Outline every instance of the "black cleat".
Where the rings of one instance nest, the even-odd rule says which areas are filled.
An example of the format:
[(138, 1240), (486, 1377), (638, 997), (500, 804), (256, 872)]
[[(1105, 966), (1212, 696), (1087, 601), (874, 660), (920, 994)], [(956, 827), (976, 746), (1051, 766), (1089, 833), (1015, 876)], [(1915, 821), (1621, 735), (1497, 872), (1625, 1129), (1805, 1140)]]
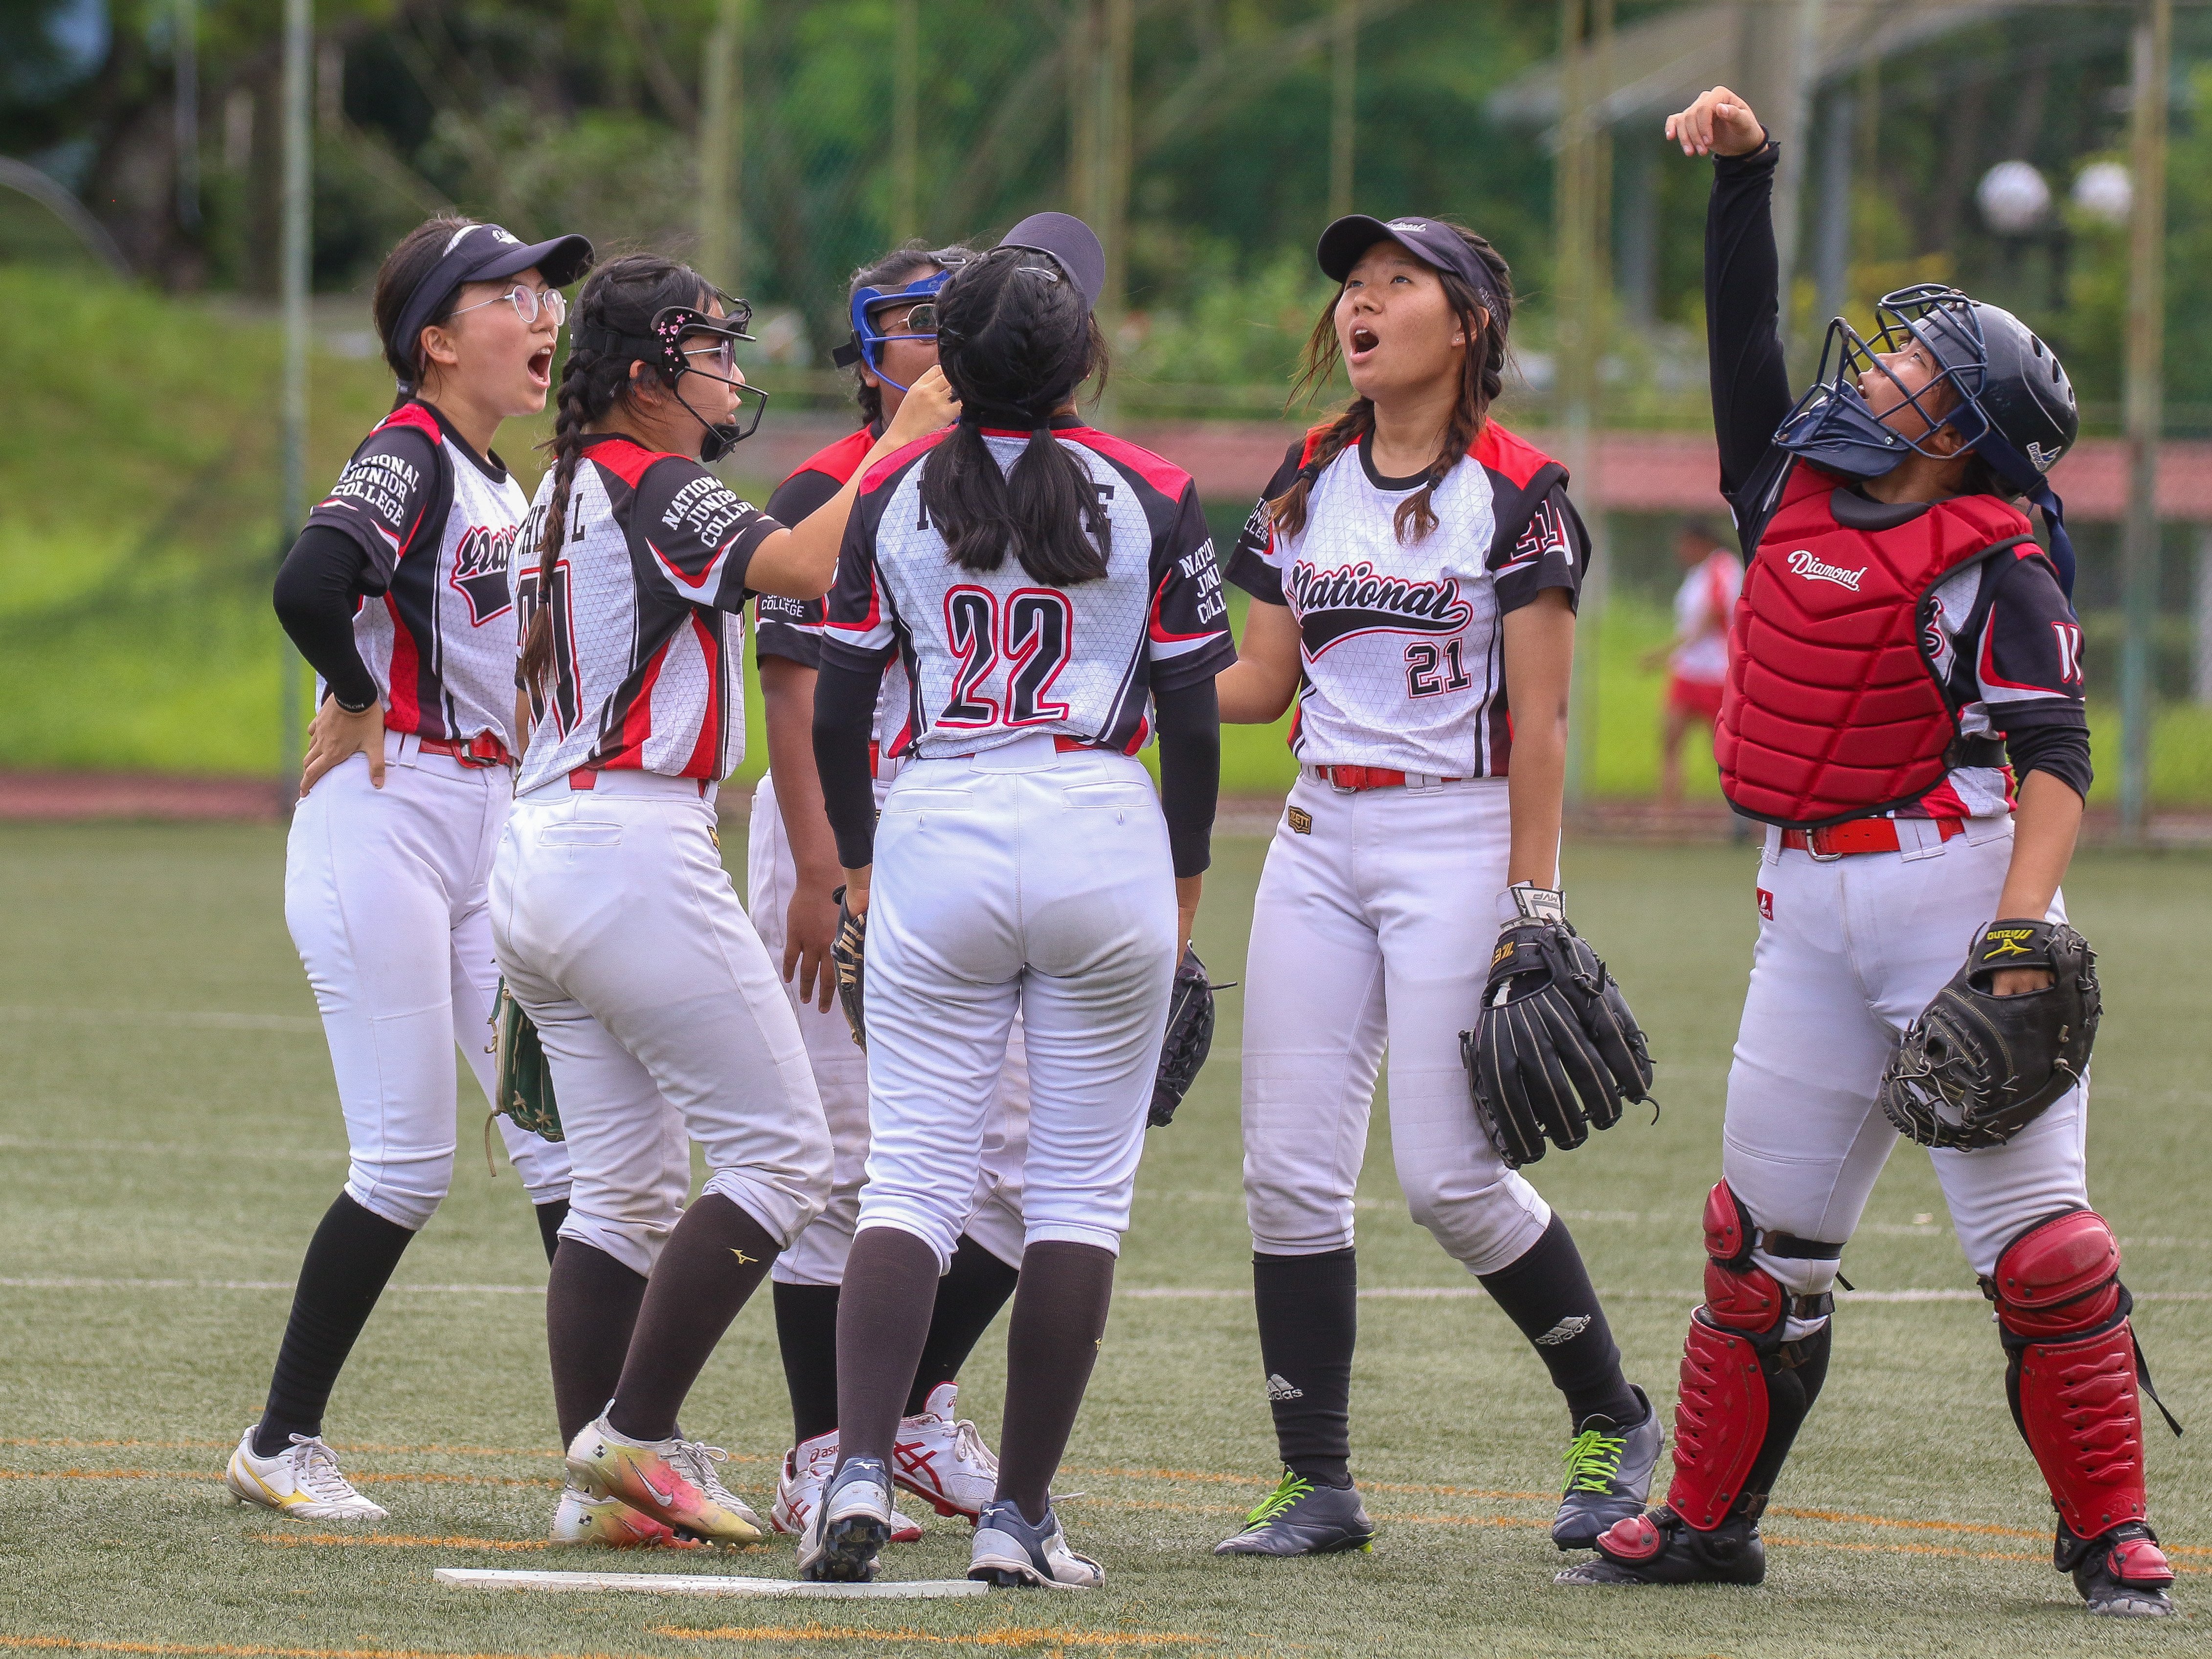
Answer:
[(1555, 1583), (1568, 1584), (1629, 1585), (1703, 1583), (1759, 1584), (1765, 1576), (1764, 1547), (1753, 1517), (1732, 1515), (1713, 1531), (1693, 1529), (1669, 1508), (1663, 1505), (1617, 1523), (1595, 1542), (1598, 1558), (1555, 1574)]
[(1644, 1511), (1656, 1464), (1665, 1444), (1664, 1431), (1642, 1389), (1632, 1388), (1645, 1410), (1642, 1422), (1623, 1429), (1607, 1417), (1598, 1413), (1584, 1419), (1564, 1457), (1568, 1471), (1567, 1485), (1550, 1534), (1560, 1550), (1594, 1548), (1598, 1537), (1616, 1523), (1638, 1516)]
[(2141, 1522), (2126, 1522), (2088, 1540), (2077, 1536), (2060, 1520), (2054, 1547), (2054, 1566), (2069, 1573), (2092, 1614), (2128, 1617), (2163, 1617), (2177, 1612), (2168, 1593), (2174, 1575), (2149, 1527)]
[(1217, 1556), (1254, 1555), (1284, 1557), (1370, 1550), (1376, 1528), (1363, 1508), (1356, 1486), (1337, 1487), (1316, 1484), (1287, 1469), (1275, 1491), (1247, 1515), (1245, 1529), (1214, 1547)]
[(890, 1479), (880, 1459), (856, 1458), (848, 1461), (823, 1489), (801, 1538), (797, 1558), (802, 1580), (816, 1583), (867, 1583), (876, 1578), (878, 1555), (888, 1542), (896, 1521)]

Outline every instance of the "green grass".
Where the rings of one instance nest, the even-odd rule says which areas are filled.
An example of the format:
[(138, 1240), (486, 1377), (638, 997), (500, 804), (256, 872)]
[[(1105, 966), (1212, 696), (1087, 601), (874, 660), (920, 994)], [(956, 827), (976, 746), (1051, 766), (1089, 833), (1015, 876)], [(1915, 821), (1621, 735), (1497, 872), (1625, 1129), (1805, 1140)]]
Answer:
[[(429, 1287), (542, 1285), (544, 1265), (518, 1182), (477, 1163), (471, 1120), (453, 1198), (410, 1253), (337, 1391), (328, 1430), (393, 1518), (349, 1546), (224, 1504), (214, 1474), (258, 1401), (287, 1304), (283, 1284), (344, 1170), (328, 1062), (281, 918), (281, 839), (272, 830), (0, 827), (0, 1648), (52, 1638), (232, 1652), (730, 1656), (1090, 1651), (1279, 1655), (2033, 1655), (2201, 1651), (2203, 1613), (2162, 1627), (2094, 1628), (2045, 1559), (2049, 1510), (2002, 1405), (1998, 1345), (1978, 1302), (1847, 1304), (1829, 1387), (1778, 1492), (1771, 1579), (1759, 1590), (1566, 1593), (1549, 1583), (1559, 1560), (1544, 1536), (1565, 1426), (1540, 1368), (1504, 1318), (1480, 1299), (1367, 1300), (1355, 1401), (1356, 1463), (1383, 1531), (1373, 1556), (1296, 1563), (1221, 1563), (1207, 1549), (1265, 1490), (1271, 1445), (1249, 1304), (1235, 1121), (1241, 992), (1227, 992), (1216, 1054), (1176, 1126), (1150, 1137), (1120, 1286), (1226, 1291), (1217, 1299), (1121, 1297), (1061, 1480), (1074, 1540), (1109, 1568), (1100, 1594), (824, 1608), (603, 1596), (484, 1596), (434, 1586), (434, 1565), (564, 1566), (522, 1546), (542, 1534), (557, 1480), (538, 1297)], [(2184, 1566), (2184, 1606), (2212, 1607), (2212, 1303), (2158, 1297), (2204, 1290), (2209, 1252), (2203, 990), (2183, 972), (2212, 916), (2212, 864), (2095, 854), (2069, 884), (2075, 915), (2103, 951), (2108, 1010), (2098, 1059), (2092, 1190), (2125, 1238), (2143, 1337), (2169, 1401), (2197, 1432), (2148, 1437), (2154, 1516)], [(1635, 1376), (1666, 1405), (1701, 1263), (1695, 1217), (1715, 1170), (1721, 1089), (1754, 923), (1747, 853), (1570, 845), (1577, 916), (1613, 962), (1656, 1042), (1665, 1109), (1533, 1171), (1579, 1234)], [(765, 1297), (740, 1316), (693, 1397), (685, 1420), (736, 1454), (732, 1480), (762, 1504), (789, 1426)], [(1846, 1267), (1866, 1290), (1970, 1287), (1924, 1159), (1907, 1148), (1884, 1178)], [(1465, 1287), (1468, 1281), (1403, 1215), (1380, 1113), (1362, 1189), (1362, 1279), (1370, 1287)], [(1199, 933), (1210, 961), (1235, 972), (1262, 846), (1224, 842)], [(965, 1528), (933, 1522), (927, 1541), (893, 1556), (898, 1577), (948, 1577), (965, 1565)], [(964, 1407), (995, 1432), (1003, 1323), (970, 1364)], [(787, 1546), (727, 1563), (624, 1559), (619, 1568), (788, 1574)]]

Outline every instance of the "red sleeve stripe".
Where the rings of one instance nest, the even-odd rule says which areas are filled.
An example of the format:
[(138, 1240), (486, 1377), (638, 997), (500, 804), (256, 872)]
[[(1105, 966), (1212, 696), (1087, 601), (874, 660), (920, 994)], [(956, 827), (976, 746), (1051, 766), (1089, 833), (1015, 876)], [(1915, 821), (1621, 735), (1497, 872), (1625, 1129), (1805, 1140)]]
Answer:
[(1492, 419), (1486, 419), (1469, 453), (1479, 463), (1506, 477), (1516, 489), (1525, 489), (1543, 468), (1554, 464), (1553, 459)]
[(1085, 427), (1059, 430), (1056, 436), (1093, 450), (1106, 459), (1133, 472), (1172, 501), (1178, 501), (1192, 483), (1190, 474), (1154, 453), (1111, 434)]
[(887, 478), (924, 454), (950, 434), (950, 428), (927, 435), (890, 453), (881, 459), (864, 475), (860, 488), (863, 494), (872, 491), (881, 486)]

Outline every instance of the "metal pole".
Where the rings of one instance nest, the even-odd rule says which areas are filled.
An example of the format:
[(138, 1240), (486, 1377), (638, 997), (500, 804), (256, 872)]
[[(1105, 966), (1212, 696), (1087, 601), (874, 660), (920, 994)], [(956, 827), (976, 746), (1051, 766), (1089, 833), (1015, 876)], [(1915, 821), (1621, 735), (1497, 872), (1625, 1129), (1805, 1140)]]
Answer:
[(2140, 842), (2147, 834), (2151, 727), (2154, 716), (2153, 643), (2159, 588), (2160, 526), (2156, 501), (2158, 446), (2162, 422), (2163, 282), (2168, 72), (2172, 36), (2172, 0), (2141, 0), (2132, 43), (2131, 172), (2133, 183), (2124, 404), (2130, 489), (2122, 548), (2125, 630), (2121, 660), (2122, 750), (2121, 812), (2123, 838)]
[(1065, 54), (1068, 82), (1069, 130), (1066, 195), (1070, 212), (1097, 223), (1096, 179), (1098, 170), (1098, 79), (1099, 0), (1070, 0)]
[(919, 123), (918, 118), (919, 44), (918, 0), (896, 0), (893, 106), (893, 240), (901, 243), (918, 234)]
[(176, 0), (174, 60), (175, 86), (173, 142), (176, 151), (175, 178), (177, 216), (180, 227), (188, 232), (198, 230), (202, 220), (200, 195), (198, 76), (197, 57), (197, 0)]
[(1104, 103), (1100, 124), (1103, 155), (1103, 211), (1097, 229), (1107, 258), (1106, 290), (1099, 307), (1109, 335), (1124, 313), (1127, 298), (1127, 229), (1133, 155), (1132, 82), (1135, 0), (1107, 0), (1105, 21)]
[[(304, 522), (307, 511), (306, 455), (308, 380), (308, 298), (310, 219), (312, 0), (285, 0), (282, 76), (282, 216), (280, 276), (283, 343), (281, 400), (282, 448), (279, 556), (280, 560)], [(297, 769), (303, 750), (301, 659), (288, 640), (282, 647), (280, 683), (282, 702), (280, 779), (289, 781)]]
[(1824, 327), (1828, 319), (1844, 313), (1847, 307), (1852, 204), (1852, 165), (1857, 99), (1854, 91), (1844, 87), (1831, 94), (1819, 161), (1820, 174), (1812, 262), (1816, 291), (1815, 329)]
[(1336, 0), (1332, 68), (1334, 73), (1329, 198), (1331, 220), (1352, 211), (1357, 109), (1357, 50), (1362, 0)]
[(708, 280), (733, 288), (738, 284), (734, 200), (742, 143), (738, 64), (742, 0), (718, 0), (715, 21), (708, 38), (701, 99), (700, 220), (700, 263)]
[(1580, 605), (1571, 705), (1565, 790), (1569, 805), (1578, 805), (1590, 792), (1595, 765), (1598, 704), (1597, 648), (1604, 604), (1606, 534), (1603, 514), (1596, 510), (1598, 458), (1595, 408), (1603, 329), (1602, 229), (1609, 180), (1601, 176), (1610, 155), (1595, 111), (1610, 73), (1614, 0), (1560, 0), (1564, 140), (1558, 161), (1557, 225), (1559, 254), (1558, 380), (1560, 390), (1560, 455), (1577, 497), (1590, 507), (1591, 557)]

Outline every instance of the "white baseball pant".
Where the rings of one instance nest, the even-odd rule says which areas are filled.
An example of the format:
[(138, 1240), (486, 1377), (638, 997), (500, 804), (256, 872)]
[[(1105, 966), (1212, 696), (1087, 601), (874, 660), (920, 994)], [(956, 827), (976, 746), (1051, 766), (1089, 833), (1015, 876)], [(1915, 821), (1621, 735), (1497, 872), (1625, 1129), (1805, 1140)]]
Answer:
[[(352, 1158), (345, 1189), (357, 1204), (410, 1231), (424, 1226), (450, 1188), (456, 1151), (459, 1093), (453, 1053), (457, 1046), (489, 1100), (495, 1086), (489, 1018), (498, 980), (485, 890), (495, 846), (512, 799), (512, 773), (505, 767), (471, 768), (448, 757), (420, 754), (413, 735), (386, 732), (385, 786), (371, 785), (367, 757), (353, 756), (321, 778), (295, 809), (287, 842), (285, 919), (314, 991), (331, 1051)], [(570, 1162), (565, 1148), (517, 1128), (504, 1116), (497, 1120), (508, 1154), (534, 1205), (555, 1201), (568, 1194)]]
[(575, 1176), (562, 1232), (647, 1274), (681, 1212), (690, 1185), (689, 1140), (699, 1143), (710, 1172), (705, 1190), (728, 1197), (787, 1246), (823, 1207), (831, 1179), (830, 1139), (792, 1007), (719, 860), (711, 787), (648, 773), (600, 772), (588, 793), (558, 779), (518, 799), (500, 843), (490, 887), (495, 940), (510, 988), (541, 1034)]
[[(833, 1176), (829, 1205), (773, 1264), (772, 1277), (779, 1282), (823, 1285), (841, 1285), (857, 1219), (869, 1144), (867, 1055), (853, 1041), (842, 1012), (835, 1001), (825, 1012), (816, 1000), (800, 1000), (795, 980), (786, 982), (823, 1104), (833, 1145)], [(970, 1214), (963, 1231), (998, 1258), (1018, 1269), (1023, 1255), (1022, 1170), (1026, 1151), (1028, 1106), (1026, 1057), (1018, 1017), (1011, 1036)], [(762, 778), (752, 798), (747, 851), (749, 915), (771, 961), (781, 967), (797, 873), (770, 773)], [(889, 787), (887, 779), (875, 785), (879, 810)]]
[(868, 925), (866, 999), (872, 1139), (857, 1226), (895, 1225), (928, 1242), (945, 1270), (965, 1225), (984, 1164), (1003, 1058), (1018, 1012), (1025, 1030), (1030, 1105), (1022, 1202), (1025, 1242), (1066, 1240), (1116, 1251), (1126, 1228), (1175, 971), (1176, 903), (1165, 822), (1150, 779), (1135, 759), (1089, 750), (1062, 753), (1041, 735), (970, 757), (908, 763), (887, 793), (878, 829)]
[(1325, 1253), (1352, 1245), (1354, 1192), (1364, 1153), (1375, 1084), (1388, 1045), (1390, 1128), (1397, 1175), (1413, 1218), (1474, 1274), (1493, 1273), (1524, 1255), (1549, 1226), (1551, 1210), (1528, 1182), (1499, 1159), (1473, 1110), (1458, 1034), (1474, 1026), (1493, 948), (1510, 846), (1506, 781), (1470, 780), (1346, 793), (1306, 775), (1294, 786), (1267, 859), (1256, 899), (1245, 979), (1243, 1103), (1245, 1191), (1255, 1251), (1289, 1255)]
[[(1759, 1225), (1834, 1243), (1850, 1239), (1887, 1158), (1901, 1140), (1876, 1105), (1878, 1081), (1907, 1026), (1963, 963), (1978, 928), (1993, 921), (2014, 843), (2009, 816), (1969, 820), (1965, 833), (1944, 842), (1931, 820), (1899, 819), (1906, 851), (1850, 854), (1828, 861), (1780, 847), (1780, 831), (1770, 830), (1758, 877), (1761, 926), (1729, 1083), (1723, 1136), (1723, 1176)], [(2003, 1146), (1929, 1152), (1968, 1265), (1978, 1276), (1991, 1273), (2002, 1247), (2034, 1218), (2086, 1202), (2087, 1084), (2063, 1097)], [(1796, 1294), (1818, 1295), (1832, 1286), (1838, 1264), (1759, 1254), (1755, 1260)], [(2048, 919), (2064, 920), (2063, 895), (2053, 901)]]

